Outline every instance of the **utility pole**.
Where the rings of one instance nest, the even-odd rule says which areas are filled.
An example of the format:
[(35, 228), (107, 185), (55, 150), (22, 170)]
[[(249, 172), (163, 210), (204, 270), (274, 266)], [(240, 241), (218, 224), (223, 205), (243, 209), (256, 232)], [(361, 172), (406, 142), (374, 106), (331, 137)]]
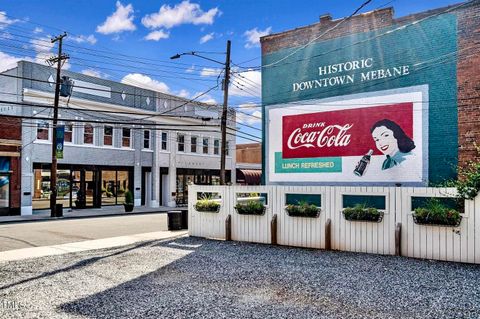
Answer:
[(53, 119), (52, 124), (53, 128), (52, 141), (52, 156), (50, 186), (51, 192), (50, 197), (50, 201), (51, 217), (58, 217), (62, 216), (63, 212), (56, 212), (57, 186), (57, 157), (56, 153), (57, 141), (57, 131), (58, 113), (59, 101), (61, 78), (61, 72), (62, 62), (68, 59), (69, 57), (62, 53), (62, 46), (63, 38), (68, 35), (65, 33), (52, 39), (51, 38), (51, 43), (59, 42), (58, 49), (58, 56), (50, 58), (46, 61), (52, 65), (57, 62), (57, 67), (56, 76)]
[(224, 94), (223, 107), (221, 121), (221, 152), (220, 175), (220, 185), (225, 185), (225, 176), (226, 154), (226, 142), (227, 120), (228, 94), (229, 83), (230, 75), (230, 58), (231, 42), (229, 39), (227, 42), (226, 58), (225, 67), (225, 75), (223, 85)]

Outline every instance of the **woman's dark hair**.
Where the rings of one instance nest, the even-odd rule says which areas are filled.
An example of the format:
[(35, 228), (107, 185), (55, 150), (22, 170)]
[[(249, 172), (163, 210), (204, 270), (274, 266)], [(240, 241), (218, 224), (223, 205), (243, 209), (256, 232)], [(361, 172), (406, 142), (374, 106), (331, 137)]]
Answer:
[(413, 140), (407, 136), (401, 127), (396, 123), (388, 119), (384, 119), (377, 122), (373, 125), (371, 129), (372, 134), (375, 128), (383, 126), (393, 131), (393, 134), (397, 141), (399, 150), (403, 153), (408, 153), (416, 147)]

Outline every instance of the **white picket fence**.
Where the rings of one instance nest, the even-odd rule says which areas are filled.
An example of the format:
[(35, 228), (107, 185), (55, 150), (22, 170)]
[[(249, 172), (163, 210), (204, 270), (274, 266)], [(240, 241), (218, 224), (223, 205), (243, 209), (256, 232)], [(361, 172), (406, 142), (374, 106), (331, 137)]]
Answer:
[[(480, 263), (480, 195), (474, 200), (466, 201), (462, 221), (459, 227), (449, 227), (418, 225), (413, 222), (412, 213), (412, 197), (455, 197), (457, 190), (450, 188), (377, 187), (328, 187), (278, 186), (209, 186), (191, 185), (189, 189), (189, 235), (208, 238), (225, 239), (226, 233), (225, 223), (227, 216), (231, 216), (231, 240), (271, 244), (271, 223), (273, 216), (277, 214), (277, 244), (281, 245), (324, 249), (326, 241), (325, 232), (325, 224), (329, 218), (331, 222), (331, 249), (346, 251), (391, 255), (395, 255), (395, 231), (397, 223), (401, 223), (401, 256), (473, 263)], [(385, 205), (383, 221), (379, 223), (367, 222), (354, 222), (345, 220), (342, 214), (344, 195), (385, 196)], [(286, 201), (286, 194), (317, 194), (321, 196), (321, 212), (318, 218), (289, 217), (285, 211)], [(265, 214), (260, 216), (248, 215), (239, 215), (234, 209), (238, 195), (245, 193), (267, 193), (267, 208)], [(218, 193), (221, 198), (221, 207), (218, 213), (197, 212), (194, 208), (198, 193)]]

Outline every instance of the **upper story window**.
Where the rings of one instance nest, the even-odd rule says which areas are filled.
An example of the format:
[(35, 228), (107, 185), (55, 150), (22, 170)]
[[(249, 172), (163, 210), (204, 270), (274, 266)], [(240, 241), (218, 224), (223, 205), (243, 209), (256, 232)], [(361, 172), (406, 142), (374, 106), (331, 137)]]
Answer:
[(218, 139), (214, 139), (214, 155), (219, 155), (220, 145), (220, 140)]
[(180, 152), (184, 152), (185, 150), (185, 136), (182, 134), (178, 134), (177, 137), (178, 151)]
[(122, 128), (122, 147), (125, 147), (130, 148), (131, 146), (131, 129), (129, 128)]
[(144, 149), (150, 149), (150, 134), (151, 134), (150, 130), (144, 130), (144, 146), (143, 144)]
[(168, 136), (167, 132), (162, 132), (161, 137), (161, 149), (163, 150), (167, 150), (167, 144)]
[(191, 151), (192, 153), (196, 153), (197, 151), (197, 138), (196, 136), (192, 136), (191, 139)]
[(228, 156), (230, 155), (230, 149), (229, 151), (230, 145), (230, 141), (226, 141), (225, 148), (225, 155)]
[(104, 130), (103, 145), (106, 146), (113, 146), (113, 133), (114, 131), (113, 126), (107, 125), (105, 127), (104, 125)]
[(94, 144), (94, 128), (92, 124), (85, 124), (84, 129), (84, 140), (83, 138), (84, 144)]
[(49, 140), (49, 123), (46, 121), (39, 121), (37, 124), (37, 139), (40, 140)]
[(71, 143), (73, 143), (73, 123), (67, 123), (66, 125), (65, 123), (64, 136), (64, 142)]
[(203, 154), (208, 154), (209, 152), (209, 139), (205, 137), (203, 139)]

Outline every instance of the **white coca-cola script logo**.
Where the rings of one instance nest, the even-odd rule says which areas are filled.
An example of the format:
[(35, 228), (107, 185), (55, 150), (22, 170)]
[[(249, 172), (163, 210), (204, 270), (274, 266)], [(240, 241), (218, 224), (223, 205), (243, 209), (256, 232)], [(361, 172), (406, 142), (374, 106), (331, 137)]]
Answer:
[(296, 149), (304, 147), (309, 148), (316, 146), (320, 148), (322, 147), (341, 146), (347, 146), (350, 142), (351, 135), (346, 133), (354, 124), (346, 124), (342, 126), (340, 125), (332, 125), (326, 126), (320, 131), (302, 132), (301, 128), (295, 129), (290, 135), (288, 139), (287, 145), (289, 149)]

